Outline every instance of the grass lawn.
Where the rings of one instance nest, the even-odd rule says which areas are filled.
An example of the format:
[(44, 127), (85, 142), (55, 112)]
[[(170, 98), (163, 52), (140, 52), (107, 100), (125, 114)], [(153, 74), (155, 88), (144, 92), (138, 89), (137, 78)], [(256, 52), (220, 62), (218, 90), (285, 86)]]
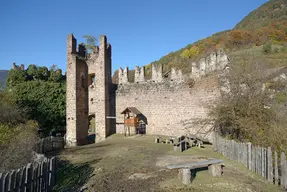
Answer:
[[(58, 172), (58, 184), (55, 186), (54, 191), (77, 191), (81, 188), (88, 192), (111, 192), (118, 191), (131, 192), (152, 191), (163, 192), (186, 191), (218, 191), (222, 192), (239, 191), (244, 191), (248, 192), (255, 191), (283, 191), (279, 187), (269, 183), (259, 176), (249, 171), (242, 165), (233, 161), (228, 160), (221, 155), (212, 151), (211, 146), (205, 145), (204, 148), (191, 148), (184, 152), (173, 152), (173, 146), (168, 144), (155, 144), (153, 136), (144, 136), (130, 137), (126, 138), (120, 135), (113, 135), (106, 140), (100, 143), (66, 149), (58, 154), (61, 160)], [(223, 177), (213, 177), (209, 175), (207, 170), (198, 171), (194, 180), (189, 186), (184, 186), (177, 178), (178, 170), (168, 170), (166, 165), (184, 162), (195, 162), (206, 158), (219, 158), (223, 160), (225, 165)]]

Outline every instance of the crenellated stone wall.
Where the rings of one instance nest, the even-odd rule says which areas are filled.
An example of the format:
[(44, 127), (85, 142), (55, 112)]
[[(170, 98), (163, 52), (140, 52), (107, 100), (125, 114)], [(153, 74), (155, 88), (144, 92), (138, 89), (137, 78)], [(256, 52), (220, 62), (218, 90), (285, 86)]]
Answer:
[[(211, 132), (209, 132), (211, 125), (204, 125), (196, 123), (201, 119), (208, 117), (208, 106), (214, 103), (220, 95), (223, 74), (228, 65), (229, 61), (227, 56), (221, 49), (218, 52), (210, 54), (207, 58), (203, 58), (197, 63), (192, 63), (192, 70), (191, 74), (182, 74), (181, 70), (171, 69), (168, 75), (163, 76), (162, 69), (162, 65), (152, 65), (152, 69), (151, 80), (145, 80), (144, 72), (144, 68), (135, 67), (135, 82), (129, 82), (127, 77), (128, 68), (125, 70), (119, 69), (119, 84), (115, 94), (116, 100), (116, 105), (117, 133), (124, 133), (123, 117), (120, 113), (127, 107), (136, 107), (147, 119), (147, 134), (178, 136), (188, 133), (199, 135), (208, 139), (212, 142)], [(193, 81), (193, 85), (189, 83)]]
[(145, 67), (141, 67), (141, 68), (137, 66), (135, 68), (135, 83), (141, 83), (146, 81), (145, 76)]

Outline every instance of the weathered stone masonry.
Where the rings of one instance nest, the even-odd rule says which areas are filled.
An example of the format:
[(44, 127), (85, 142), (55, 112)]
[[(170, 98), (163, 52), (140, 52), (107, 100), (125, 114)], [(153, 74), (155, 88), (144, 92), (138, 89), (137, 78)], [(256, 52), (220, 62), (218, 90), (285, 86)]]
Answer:
[[(148, 122), (147, 129), (147, 134), (155, 134), (162, 135), (179, 136), (186, 133), (197, 134), (212, 141), (211, 133), (207, 134), (206, 133), (210, 126), (202, 127), (201, 125), (191, 124), (200, 119), (207, 117), (208, 111), (207, 106), (213, 103), (220, 95), (220, 87), (217, 73), (211, 73), (216, 70), (221, 71), (228, 65), (228, 58), (223, 51), (219, 51), (206, 58), (200, 60), (200, 64), (192, 63), (192, 74), (183, 76), (180, 70), (172, 69), (168, 78), (163, 78), (162, 70), (162, 66), (152, 66), (152, 76), (151, 80), (147, 81), (144, 78), (144, 68), (135, 67), (135, 82), (128, 82), (128, 68), (119, 70), (119, 84), (116, 93), (116, 108), (117, 122), (121, 122), (123, 117), (120, 113), (127, 107), (135, 107), (143, 113), (146, 117)], [(124, 128), (122, 124), (117, 124), (117, 133), (124, 133)], [(188, 83), (191, 79), (195, 80), (193, 87)]]
[[(68, 36), (67, 49), (67, 127), (66, 141), (68, 146), (86, 144), (89, 124), (88, 120), (90, 116), (95, 116), (96, 130), (96, 142), (102, 141), (108, 136), (116, 132), (123, 133), (123, 117), (120, 113), (127, 107), (137, 107), (147, 119), (147, 134), (153, 134), (177, 136), (187, 133), (198, 134), (211, 139), (210, 135), (204, 133), (208, 127), (203, 128), (197, 125), (191, 125), (195, 120), (207, 117), (207, 110), (206, 106), (213, 103), (220, 95), (218, 75), (212, 72), (216, 70), (221, 71), (228, 65), (228, 58), (223, 51), (213, 53), (208, 57), (200, 60), (200, 63), (192, 63), (192, 73), (188, 75), (183, 75), (180, 70), (172, 69), (167, 77), (163, 77), (161, 65), (152, 65), (152, 75), (151, 80), (145, 80), (144, 68), (135, 67), (135, 82), (128, 82), (128, 68), (119, 70), (119, 85), (112, 84), (111, 77), (111, 45), (107, 43), (106, 36), (100, 36), (100, 44), (89, 54), (83, 45), (79, 45), (77, 50), (77, 43), (72, 34)], [(106, 118), (109, 116), (116, 116), (116, 120)]]
[(87, 144), (87, 136), (89, 125), (89, 116), (94, 115), (96, 123), (96, 141), (98, 142), (106, 138), (110, 134), (112, 134), (111, 129), (112, 130), (106, 117), (110, 114), (110, 110), (111, 72), (111, 47), (104, 35), (100, 36), (100, 45), (96, 47), (91, 53), (88, 53), (83, 45), (79, 45), (77, 51), (77, 42), (71, 33), (67, 41), (67, 85), (66, 108), (67, 131), (66, 136), (66, 141), (68, 146)]
[(68, 37), (67, 44), (67, 80), (66, 103), (66, 111), (67, 133), (66, 140), (68, 146), (72, 146), (85, 143), (86, 138), (85, 134), (88, 129), (88, 104), (87, 102), (88, 98), (88, 94), (87, 79), (88, 69), (85, 61), (80, 57), (85, 57), (85, 47), (79, 44), (78, 51), (76, 50), (77, 42), (71, 33)]

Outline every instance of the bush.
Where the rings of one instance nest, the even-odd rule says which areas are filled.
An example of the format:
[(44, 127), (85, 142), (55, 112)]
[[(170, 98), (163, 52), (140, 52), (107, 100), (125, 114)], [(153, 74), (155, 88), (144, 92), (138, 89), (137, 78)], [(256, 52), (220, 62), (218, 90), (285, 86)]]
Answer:
[(268, 54), (272, 53), (272, 47), (270, 43), (266, 43), (268, 44), (264, 44), (262, 50), (263, 54)]
[[(211, 114), (215, 123), (215, 126), (221, 135), (237, 140), (251, 142), (256, 145), (266, 146), (270, 146), (277, 149), (286, 149), (287, 143), (287, 137), (286, 129), (287, 125), (286, 116), (287, 115), (286, 108), (283, 102), (285, 101), (286, 89), (285, 84), (273, 82), (273, 87), (276, 87), (276, 90), (271, 90), (267, 88), (263, 89), (263, 83), (266, 82), (266, 73), (268, 69), (260, 62), (251, 62), (242, 60), (244, 61), (241, 65), (231, 66), (230, 72), (228, 76), (229, 82), (230, 92), (223, 94), (219, 103), (212, 109)], [(280, 94), (274, 96), (274, 91), (276, 92), (280, 91)]]
[(1, 92), (3, 93), (0, 93), (0, 125), (3, 124), (7, 126), (14, 126), (20, 123), (25, 123), (26, 119), (26, 111), (24, 107), (21, 108), (16, 105), (11, 99), (9, 94), (5, 93)]
[(16, 169), (24, 166), (32, 160), (32, 152), (38, 139), (37, 132), (38, 124), (34, 121), (26, 121), (26, 112), (15, 104), (15, 103), (11, 98), (9, 93), (2, 92), (0, 95), (0, 163), (0, 173), (3, 172), (8, 171), (12, 169)]
[(279, 53), (279, 48), (277, 47), (276, 46), (273, 50), (274, 53)]
[(21, 124), (16, 127), (10, 128), (7, 126), (0, 125), (0, 133), (1, 137), (0, 144), (0, 172), (4, 172), (20, 168), (24, 166), (28, 163), (32, 162), (32, 153), (38, 140), (37, 134), (37, 130), (38, 126), (36, 122), (30, 121), (25, 124)]

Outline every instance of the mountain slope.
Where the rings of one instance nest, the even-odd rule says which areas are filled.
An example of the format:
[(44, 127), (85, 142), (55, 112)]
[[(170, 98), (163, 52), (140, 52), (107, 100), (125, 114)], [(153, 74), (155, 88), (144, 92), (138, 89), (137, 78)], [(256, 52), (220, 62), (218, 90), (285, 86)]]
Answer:
[[(191, 72), (191, 63), (203, 57), (220, 48), (224, 49), (234, 63), (240, 62), (243, 56), (248, 59), (259, 59), (271, 66), (278, 66), (287, 65), (287, 48), (286, 44), (287, 38), (287, 0), (270, 0), (246, 16), (232, 29), (224, 31), (214, 34), (211, 36), (188, 45), (185, 47), (177, 51), (169, 53), (158, 60), (146, 65), (146, 74), (148, 79), (151, 75), (151, 64), (163, 64), (163, 71), (164, 73), (173, 67), (179, 69), (181, 69), (184, 74)], [(263, 52), (267, 44), (272, 44), (271, 49)], [(134, 76), (134, 71), (130, 71), (129, 76), (131, 82)], [(117, 71), (116, 71), (113, 78), (114, 82), (117, 82)]]
[(280, 21), (287, 20), (287, 11), (286, 7), (287, 5), (287, 1), (285, 0), (271, 0), (261, 6), (257, 9), (248, 14), (244, 19), (235, 26), (235, 29), (245, 29), (250, 30), (257, 29), (263, 26), (266, 26), (275, 21)]
[(10, 71), (6, 70), (0, 70), (0, 90), (2, 85), (3, 86), (4, 86), (6, 79), (8, 75), (8, 72)]

